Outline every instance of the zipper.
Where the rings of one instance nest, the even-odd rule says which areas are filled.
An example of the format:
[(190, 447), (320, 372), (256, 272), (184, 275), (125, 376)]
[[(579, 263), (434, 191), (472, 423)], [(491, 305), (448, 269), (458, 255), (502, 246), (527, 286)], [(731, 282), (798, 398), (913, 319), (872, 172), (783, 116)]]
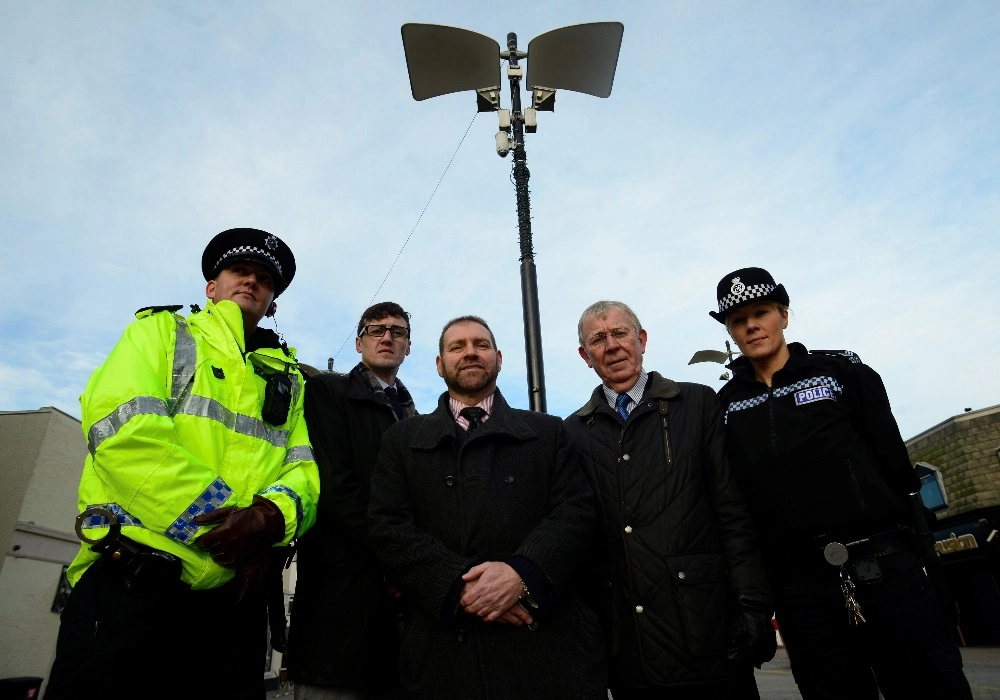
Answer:
[(668, 468), (672, 466), (672, 458), (670, 441), (669, 436), (669, 425), (667, 415), (661, 413), (661, 419), (663, 431), (663, 436), (665, 452), (665, 460)]
[(767, 399), (770, 434), (770, 442), (772, 451), (775, 457), (777, 457), (778, 453), (776, 429), (774, 413), (773, 398), (773, 386), (768, 388), (768, 401)]
[[(641, 639), (641, 633), (638, 619), (634, 613), (635, 595), (633, 580), (630, 548), (624, 528), (627, 525), (625, 511), (623, 483), (623, 454), (624, 438), (627, 427), (627, 420), (622, 427), (618, 444), (618, 455), (616, 469), (616, 478), (618, 489), (619, 527), (619, 535), (622, 539), (626, 570), (624, 574), (628, 589), (628, 595), (625, 603), (631, 612), (627, 616), (628, 624), (632, 625), (637, 639)], [(612, 593), (612, 605), (613, 617), (618, 618), (618, 598), (613, 588)], [(639, 649), (640, 664), (645, 667), (641, 643)], [(640, 408), (641, 404), (634, 407), (634, 411)], [(614, 569), (612, 565), (612, 572), (614, 577)]]
[(851, 459), (847, 457), (846, 462), (848, 471), (855, 493), (859, 505), (862, 511), (867, 511), (867, 507), (865, 503), (861, 488), (854, 469), (853, 468), (853, 464)]

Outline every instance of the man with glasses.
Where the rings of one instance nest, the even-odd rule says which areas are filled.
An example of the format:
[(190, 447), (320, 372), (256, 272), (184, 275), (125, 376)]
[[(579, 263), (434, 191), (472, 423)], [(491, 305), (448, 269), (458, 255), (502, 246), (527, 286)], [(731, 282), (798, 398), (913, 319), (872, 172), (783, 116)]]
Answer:
[(564, 421), (598, 499), (598, 551), (592, 559), (591, 587), (602, 619), (610, 661), (609, 680), (615, 700), (669, 697), (677, 699), (701, 697), (759, 698), (752, 667), (771, 659), (775, 651), (771, 600), (750, 519), (728, 465), (721, 412), (716, 394), (707, 386), (675, 382), (642, 368), (647, 335), (634, 312), (620, 301), (597, 301), (584, 311), (578, 323), (579, 354), (602, 380), (586, 405)]
[(370, 481), (383, 433), (391, 424), (417, 414), (411, 396), (396, 374), (411, 348), (409, 314), (394, 302), (380, 302), (365, 310), (357, 326), (356, 349), (362, 360), (347, 374), (322, 374), (309, 380), (305, 400), (305, 415), (320, 472), (320, 499), (315, 528), (299, 541), (298, 576), (289, 637), (288, 666), (298, 700), (329, 699), (345, 700), (401, 697), (398, 690), (399, 640), (396, 593), (376, 560), (369, 541), (367, 517)]

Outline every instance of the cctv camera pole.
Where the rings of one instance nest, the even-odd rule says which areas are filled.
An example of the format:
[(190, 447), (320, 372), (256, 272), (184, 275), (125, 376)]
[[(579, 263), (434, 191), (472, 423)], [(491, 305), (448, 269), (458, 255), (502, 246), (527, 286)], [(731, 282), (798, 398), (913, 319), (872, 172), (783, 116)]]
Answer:
[[(509, 70), (511, 93), (511, 123), (513, 134), (513, 179), (516, 193), (521, 269), (521, 285), (530, 409), (537, 412), (546, 412), (546, 405), (536, 269), (533, 257), (529, 193), (528, 182), (530, 174), (526, 164), (526, 154), (524, 146), (524, 121), (521, 109), (520, 90), (520, 70)], [(506, 57), (511, 69), (518, 69), (517, 35), (510, 32), (507, 36), (508, 51), (501, 56)]]

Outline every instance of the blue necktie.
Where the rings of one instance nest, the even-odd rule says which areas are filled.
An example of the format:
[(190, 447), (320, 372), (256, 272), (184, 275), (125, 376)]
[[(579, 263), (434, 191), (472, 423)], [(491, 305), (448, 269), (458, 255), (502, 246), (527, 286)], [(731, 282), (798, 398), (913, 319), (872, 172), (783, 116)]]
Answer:
[(621, 417), (623, 421), (627, 420), (629, 414), (627, 407), (632, 398), (626, 393), (622, 393), (617, 395), (616, 404), (616, 408), (617, 412)]
[(398, 421), (401, 420), (405, 417), (403, 408), (400, 401), (399, 401), (397, 389), (391, 386), (385, 388), (384, 391), (389, 401), (391, 407)]

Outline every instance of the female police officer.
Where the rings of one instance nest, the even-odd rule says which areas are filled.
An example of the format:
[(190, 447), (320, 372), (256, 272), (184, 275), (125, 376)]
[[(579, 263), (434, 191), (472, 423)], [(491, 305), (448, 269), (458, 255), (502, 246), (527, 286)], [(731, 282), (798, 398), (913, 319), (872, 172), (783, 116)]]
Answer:
[(927, 697), (972, 698), (960, 657), (939, 603), (928, 583), (909, 524), (909, 495), (919, 488), (879, 375), (849, 351), (809, 351), (799, 343), (786, 344), (784, 331), (788, 324), (788, 294), (765, 269), (743, 268), (723, 277), (717, 288), (718, 311), (709, 314), (724, 325), (743, 355), (729, 366), (734, 376), (720, 391), (726, 423), (732, 471), (747, 498), (774, 591), (776, 615), (803, 698), (877, 698), (879, 689), (886, 699)]

